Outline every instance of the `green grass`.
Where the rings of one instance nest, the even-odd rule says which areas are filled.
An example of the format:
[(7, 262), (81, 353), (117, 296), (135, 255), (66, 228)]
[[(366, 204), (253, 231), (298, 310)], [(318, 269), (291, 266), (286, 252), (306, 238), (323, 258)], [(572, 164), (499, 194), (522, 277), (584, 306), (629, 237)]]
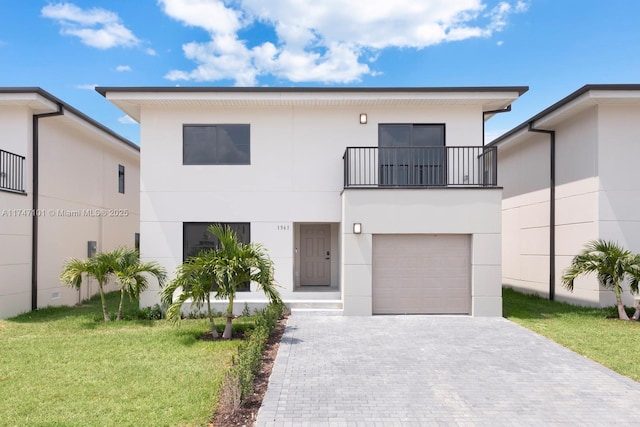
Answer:
[(602, 309), (576, 306), (547, 300), (534, 295), (526, 295), (504, 287), (503, 292), (503, 301), (504, 317), (540, 334), (617, 372), (640, 382), (640, 364), (637, 359), (640, 352), (640, 322), (628, 322), (606, 317), (611, 316), (617, 317), (617, 311), (614, 307)]
[[(178, 328), (162, 320), (138, 320), (103, 323), (99, 300), (94, 298), (82, 307), (64, 307), (48, 308), (0, 322), (0, 410), (2, 425), (31, 426), (51, 425), (62, 426), (110, 425), (189, 426), (206, 424), (215, 408), (222, 379), (240, 341), (213, 342), (196, 339), (209, 329), (206, 320), (184, 320)], [(119, 294), (108, 294), (108, 306), (116, 308)], [(129, 301), (125, 314), (135, 315), (137, 303)]]

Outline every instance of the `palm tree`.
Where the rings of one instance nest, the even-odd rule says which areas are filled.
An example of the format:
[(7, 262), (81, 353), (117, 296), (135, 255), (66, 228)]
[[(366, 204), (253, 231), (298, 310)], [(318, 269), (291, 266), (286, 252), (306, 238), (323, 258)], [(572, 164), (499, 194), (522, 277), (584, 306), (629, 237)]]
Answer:
[(116, 251), (111, 252), (102, 252), (97, 254), (93, 257), (85, 260), (76, 258), (72, 258), (65, 262), (59, 279), (66, 285), (80, 289), (82, 282), (83, 275), (94, 278), (98, 283), (98, 288), (101, 300), (104, 321), (107, 322), (111, 320), (107, 309), (104, 291), (104, 287), (114, 273), (117, 257)]
[(618, 310), (619, 318), (625, 320), (629, 320), (621, 300), (622, 290), (621, 285), (625, 279), (629, 280), (631, 293), (638, 293), (638, 283), (640, 279), (640, 257), (634, 255), (629, 251), (624, 249), (615, 243), (602, 240), (596, 240), (588, 243), (580, 253), (574, 257), (571, 264), (563, 273), (562, 283), (568, 290), (573, 291), (574, 279), (581, 275), (596, 273), (601, 286), (614, 291)]
[(171, 303), (174, 292), (181, 286), (183, 290), (176, 300), (172, 303), (167, 312), (167, 318), (175, 320), (180, 319), (180, 309), (184, 302), (190, 298), (197, 302), (201, 303), (206, 300), (209, 307), (209, 293), (215, 291), (215, 299), (228, 299), (228, 305), (226, 313), (226, 323), (222, 338), (231, 338), (233, 314), (233, 306), (238, 288), (248, 282), (255, 282), (263, 291), (270, 302), (279, 302), (280, 298), (273, 276), (273, 264), (262, 245), (254, 243), (246, 243), (240, 242), (235, 232), (227, 226), (213, 225), (208, 230), (217, 237), (219, 244), (216, 249), (201, 252), (198, 256), (189, 259), (178, 270), (176, 278), (162, 293), (164, 302)]
[(114, 273), (116, 281), (120, 288), (120, 301), (116, 320), (121, 320), (123, 311), (124, 301), (125, 294), (131, 298), (136, 300), (140, 295), (148, 286), (148, 276), (154, 276), (162, 288), (166, 279), (166, 273), (165, 269), (155, 262), (140, 262), (138, 251), (135, 249), (123, 247), (115, 250), (116, 254), (116, 262), (114, 268)]
[[(207, 306), (207, 312), (210, 323), (212, 335), (215, 339), (219, 337), (215, 324), (210, 299), (211, 293), (215, 291), (215, 278), (211, 266), (215, 261), (215, 255), (214, 251), (208, 250), (200, 252), (197, 256), (191, 257), (184, 263), (178, 267), (175, 278), (161, 291), (161, 298), (163, 303), (169, 305), (166, 315), (168, 320), (175, 322), (179, 321), (181, 317), (180, 310), (183, 304), (190, 298), (193, 304), (200, 308), (205, 301)], [(174, 293), (181, 288), (181, 293), (175, 301), (173, 301)]]

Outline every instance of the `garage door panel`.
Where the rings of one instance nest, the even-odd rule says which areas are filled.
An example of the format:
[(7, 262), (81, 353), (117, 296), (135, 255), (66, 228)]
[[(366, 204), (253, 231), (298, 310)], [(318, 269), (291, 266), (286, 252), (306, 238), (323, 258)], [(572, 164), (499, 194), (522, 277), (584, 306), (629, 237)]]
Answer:
[(470, 310), (470, 235), (373, 235), (373, 312), (377, 314), (468, 314)]

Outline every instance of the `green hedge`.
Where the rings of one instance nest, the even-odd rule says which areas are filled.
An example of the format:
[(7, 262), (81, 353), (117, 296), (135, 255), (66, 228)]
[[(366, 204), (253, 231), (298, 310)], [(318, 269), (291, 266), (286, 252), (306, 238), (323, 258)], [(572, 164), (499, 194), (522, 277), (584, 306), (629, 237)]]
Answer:
[(255, 376), (261, 367), (262, 354), (270, 334), (284, 314), (286, 309), (285, 305), (281, 303), (274, 303), (257, 312), (254, 328), (244, 342), (239, 346), (237, 354), (232, 358), (232, 366), (225, 377), (220, 398), (219, 410), (227, 413), (235, 411), (246, 398), (253, 393), (253, 384)]

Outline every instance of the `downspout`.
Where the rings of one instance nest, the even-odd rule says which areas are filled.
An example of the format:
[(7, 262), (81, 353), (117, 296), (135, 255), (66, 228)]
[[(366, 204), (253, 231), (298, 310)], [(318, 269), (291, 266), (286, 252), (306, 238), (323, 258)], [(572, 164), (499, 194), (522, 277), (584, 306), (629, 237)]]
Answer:
[(63, 104), (57, 102), (58, 111), (50, 113), (36, 114), (32, 116), (32, 205), (32, 235), (31, 276), (31, 311), (37, 310), (38, 284), (37, 278), (38, 274), (38, 240), (39, 198), (39, 119), (62, 115), (64, 114)]
[(529, 123), (528, 131), (533, 132), (548, 134), (550, 139), (550, 179), (549, 183), (550, 189), (550, 200), (549, 223), (550, 224), (549, 239), (549, 300), (553, 301), (555, 297), (555, 256), (556, 252), (555, 247), (555, 198), (556, 187), (555, 180), (556, 159), (555, 152), (555, 131), (551, 130), (535, 129), (533, 121)]

